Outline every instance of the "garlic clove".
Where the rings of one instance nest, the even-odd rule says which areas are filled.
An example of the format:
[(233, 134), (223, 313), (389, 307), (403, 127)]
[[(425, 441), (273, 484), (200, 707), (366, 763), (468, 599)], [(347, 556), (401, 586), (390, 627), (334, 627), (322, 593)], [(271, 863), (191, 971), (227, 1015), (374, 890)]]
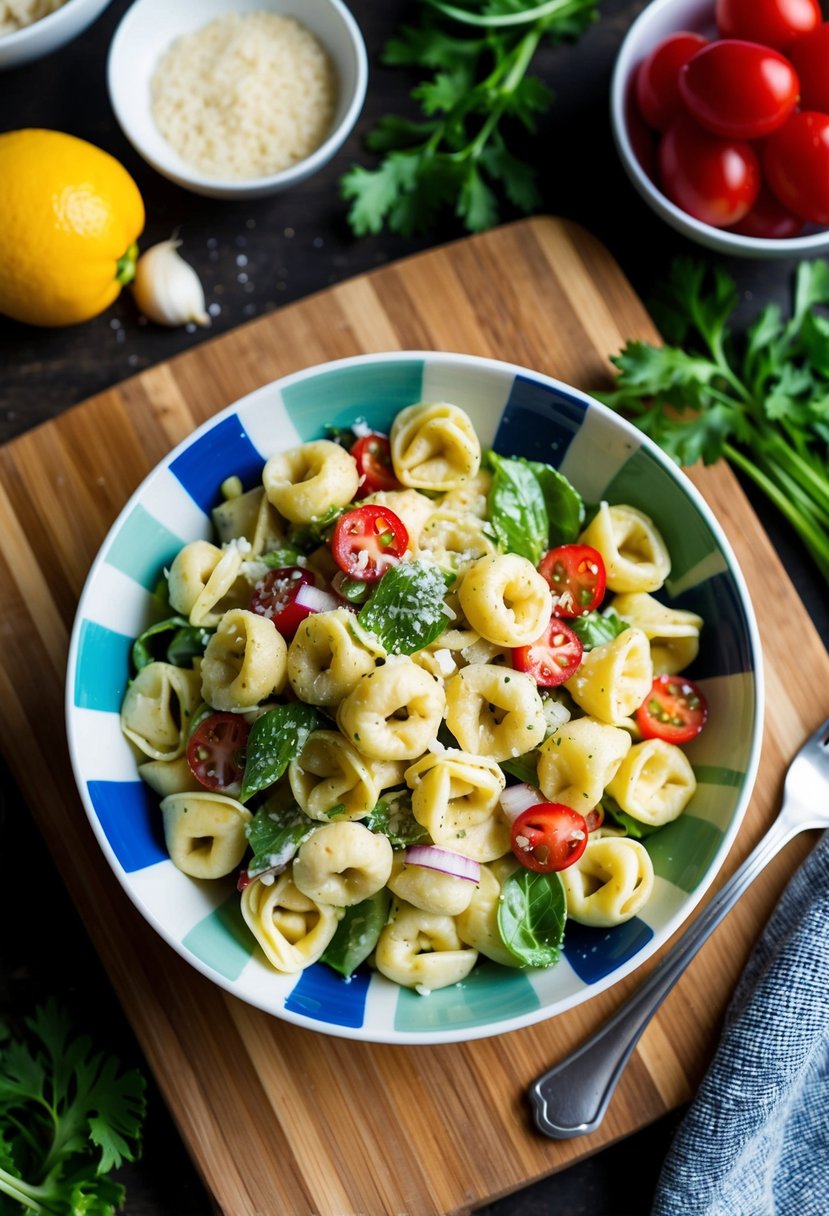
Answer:
[(149, 319), (164, 326), (173, 327), (193, 323), (203, 326), (210, 326), (210, 318), (207, 313), (203, 288), (196, 272), (178, 253), (179, 240), (171, 239), (153, 246), (140, 256), (137, 263), (132, 289), (139, 310)]

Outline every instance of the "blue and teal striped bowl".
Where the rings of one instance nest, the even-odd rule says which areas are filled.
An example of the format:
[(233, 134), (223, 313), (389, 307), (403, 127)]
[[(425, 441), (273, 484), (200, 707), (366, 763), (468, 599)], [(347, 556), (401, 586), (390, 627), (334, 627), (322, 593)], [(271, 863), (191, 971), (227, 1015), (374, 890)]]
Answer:
[[(138, 488), (110, 530), (83, 589), (73, 631), (67, 675), (67, 734), (78, 788), (101, 848), (127, 894), (160, 935), (194, 967), (240, 999), (291, 1022), (326, 1033), (365, 1041), (434, 1044), (489, 1036), (528, 1026), (578, 1005), (636, 969), (672, 935), (703, 896), (726, 856), (745, 812), (756, 774), (762, 733), (763, 691), (759, 642), (752, 606), (733, 552), (714, 516), (690, 481), (642, 434), (589, 396), (550, 378), (510, 364), (464, 355), (423, 352), (395, 352), (355, 357), (307, 369), (262, 388), (215, 416), (169, 454)], [(699, 656), (686, 673), (704, 689), (714, 724), (687, 749), (700, 785), (686, 813), (646, 841), (658, 877), (643, 915), (609, 931), (568, 924), (562, 961), (550, 970), (512, 971), (493, 964), (480, 965), (464, 983), (422, 997), (367, 971), (347, 982), (320, 963), (295, 976), (278, 975), (268, 966), (242, 920), (233, 880), (199, 883), (179, 872), (166, 855), (156, 797), (138, 778), (133, 755), (119, 728), (119, 710), (128, 679), (130, 643), (150, 620), (150, 595), (163, 569), (184, 543), (210, 533), (209, 513), (224, 479), (236, 473), (248, 488), (257, 482), (265, 459), (276, 451), (320, 435), (327, 425), (349, 425), (357, 416), (384, 431), (398, 409), (420, 400), (451, 400), (469, 412), (484, 445), (558, 465), (589, 502), (603, 498), (636, 506), (655, 518), (672, 554), (672, 574), (665, 590), (672, 605), (697, 612), (705, 622)]]

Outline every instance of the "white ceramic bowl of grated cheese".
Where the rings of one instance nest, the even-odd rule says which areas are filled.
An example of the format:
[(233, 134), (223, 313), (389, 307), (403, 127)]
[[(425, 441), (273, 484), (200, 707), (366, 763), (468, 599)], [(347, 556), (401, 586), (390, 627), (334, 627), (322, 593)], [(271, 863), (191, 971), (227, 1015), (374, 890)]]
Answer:
[(117, 28), (110, 48), (107, 72), (110, 97), (117, 120), (133, 146), (154, 169), (184, 188), (209, 197), (236, 200), (271, 195), (308, 178), (332, 158), (353, 129), (365, 99), (368, 72), (365, 45), (357, 23), (342, 0), (175, 0), (135, 0)]
[(109, 0), (50, 0), (0, 0), (0, 70), (16, 68), (48, 55), (72, 40), (90, 25), (110, 2)]

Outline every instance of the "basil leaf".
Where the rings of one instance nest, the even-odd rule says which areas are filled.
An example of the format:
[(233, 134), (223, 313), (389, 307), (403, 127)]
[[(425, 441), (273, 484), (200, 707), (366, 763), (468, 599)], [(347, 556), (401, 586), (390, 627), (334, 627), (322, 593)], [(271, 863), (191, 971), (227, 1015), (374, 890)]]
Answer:
[(449, 619), (445, 610), (445, 593), (455, 576), (432, 563), (417, 560), (400, 562), (392, 567), (383, 575), (371, 597), (358, 613), (357, 618), (360, 626), (374, 634), (389, 654), (411, 654), (426, 647), (446, 629)]
[(274, 707), (253, 722), (248, 740), (245, 768), (239, 800), (244, 803), (257, 792), (275, 783), (284, 773), (289, 763), (299, 755), (309, 735), (321, 722), (321, 717), (314, 707), (300, 702)]
[(430, 840), (428, 832), (414, 817), (411, 804), (411, 792), (405, 789), (391, 791), (380, 800), (368, 816), (360, 821), (374, 833), (385, 835), (395, 849), (404, 848), (411, 844), (425, 843)]
[[(177, 666), (189, 666), (193, 658), (202, 655), (213, 630), (198, 626), (191, 626), (186, 618), (176, 615), (154, 624), (144, 631), (133, 643), (131, 655), (135, 669), (140, 670), (160, 657)], [(166, 634), (173, 635), (167, 640)]]
[(626, 836), (639, 840), (646, 838), (658, 830), (658, 825), (651, 825), (643, 822), (623, 811), (612, 797), (606, 793), (602, 796), (600, 804), (606, 817), (610, 821), (610, 825), (618, 827), (624, 830)]
[(269, 870), (284, 868), (292, 860), (300, 845), (317, 827), (301, 810), (297, 804), (278, 809), (266, 806), (259, 809), (248, 823), (245, 830), (253, 855), (247, 866), (248, 877), (253, 878)]
[(538, 873), (522, 867), (507, 878), (502, 886), (497, 915), (498, 930), (504, 945), (511, 954), (524, 965), (534, 967), (548, 967), (559, 960), (566, 918), (566, 906), (563, 884), (557, 872)]
[(531, 751), (522, 756), (501, 761), (500, 766), (502, 770), (522, 783), (533, 786), (537, 786), (538, 782), (537, 768), (538, 758), (538, 751)]
[(574, 542), (582, 529), (585, 513), (585, 507), (582, 497), (563, 474), (551, 465), (541, 462), (527, 461), (537, 478), (543, 495), (548, 518), (548, 530), (545, 548), (552, 548), (562, 544)]
[(390, 894), (387, 888), (381, 888), (378, 892), (357, 904), (346, 908), (332, 939), (320, 959), (347, 979), (365, 961), (374, 949), (387, 920), (390, 901)]
[(613, 609), (608, 609), (606, 613), (592, 612), (570, 619), (566, 622), (582, 641), (585, 651), (593, 648), (610, 642), (630, 627), (628, 622), (622, 619)]
[(506, 458), (490, 451), (486, 459), (494, 474), (488, 497), (489, 517), (501, 549), (526, 557), (536, 567), (548, 547), (549, 519), (544, 492), (530, 463), (520, 458)]

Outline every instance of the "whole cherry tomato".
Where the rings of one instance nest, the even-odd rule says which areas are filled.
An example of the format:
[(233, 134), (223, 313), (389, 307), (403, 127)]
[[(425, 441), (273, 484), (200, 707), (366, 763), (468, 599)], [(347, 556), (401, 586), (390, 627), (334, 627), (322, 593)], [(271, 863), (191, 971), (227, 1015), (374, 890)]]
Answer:
[(803, 227), (803, 220), (784, 207), (764, 184), (753, 207), (737, 224), (731, 226), (730, 230), (741, 235), (765, 239), (788, 239), (798, 235)]
[(812, 111), (802, 111), (794, 114), (782, 128), (767, 138), (763, 151), (763, 167), (767, 183), (780, 202), (802, 218), (822, 226), (829, 226), (829, 115)]
[(803, 109), (829, 113), (829, 23), (823, 23), (808, 33), (797, 39), (786, 51), (797, 73), (800, 83), (800, 104)]
[(798, 78), (789, 61), (777, 51), (751, 42), (733, 39), (725, 39), (711, 43), (698, 52), (681, 68), (678, 79), (679, 91), (689, 114), (703, 127), (715, 135), (728, 139), (760, 139), (781, 127), (795, 108), (799, 93)]
[(660, 131), (664, 130), (680, 109), (682, 104), (679, 92), (678, 79), (680, 68), (707, 43), (707, 39), (693, 32), (681, 31), (663, 39), (641, 63), (636, 73), (634, 90), (637, 107), (642, 117), (649, 126)]
[(793, 39), (816, 28), (823, 20), (818, 0), (716, 0), (715, 13), (717, 27), (721, 38), (747, 39), (777, 49), (788, 48)]
[(658, 152), (659, 175), (662, 187), (667, 196), (680, 208), (701, 221), (715, 227), (727, 227), (740, 221), (753, 206), (759, 193), (761, 177), (758, 157), (753, 147), (747, 141), (723, 139), (707, 132), (686, 115), (679, 115), (663, 135)]

